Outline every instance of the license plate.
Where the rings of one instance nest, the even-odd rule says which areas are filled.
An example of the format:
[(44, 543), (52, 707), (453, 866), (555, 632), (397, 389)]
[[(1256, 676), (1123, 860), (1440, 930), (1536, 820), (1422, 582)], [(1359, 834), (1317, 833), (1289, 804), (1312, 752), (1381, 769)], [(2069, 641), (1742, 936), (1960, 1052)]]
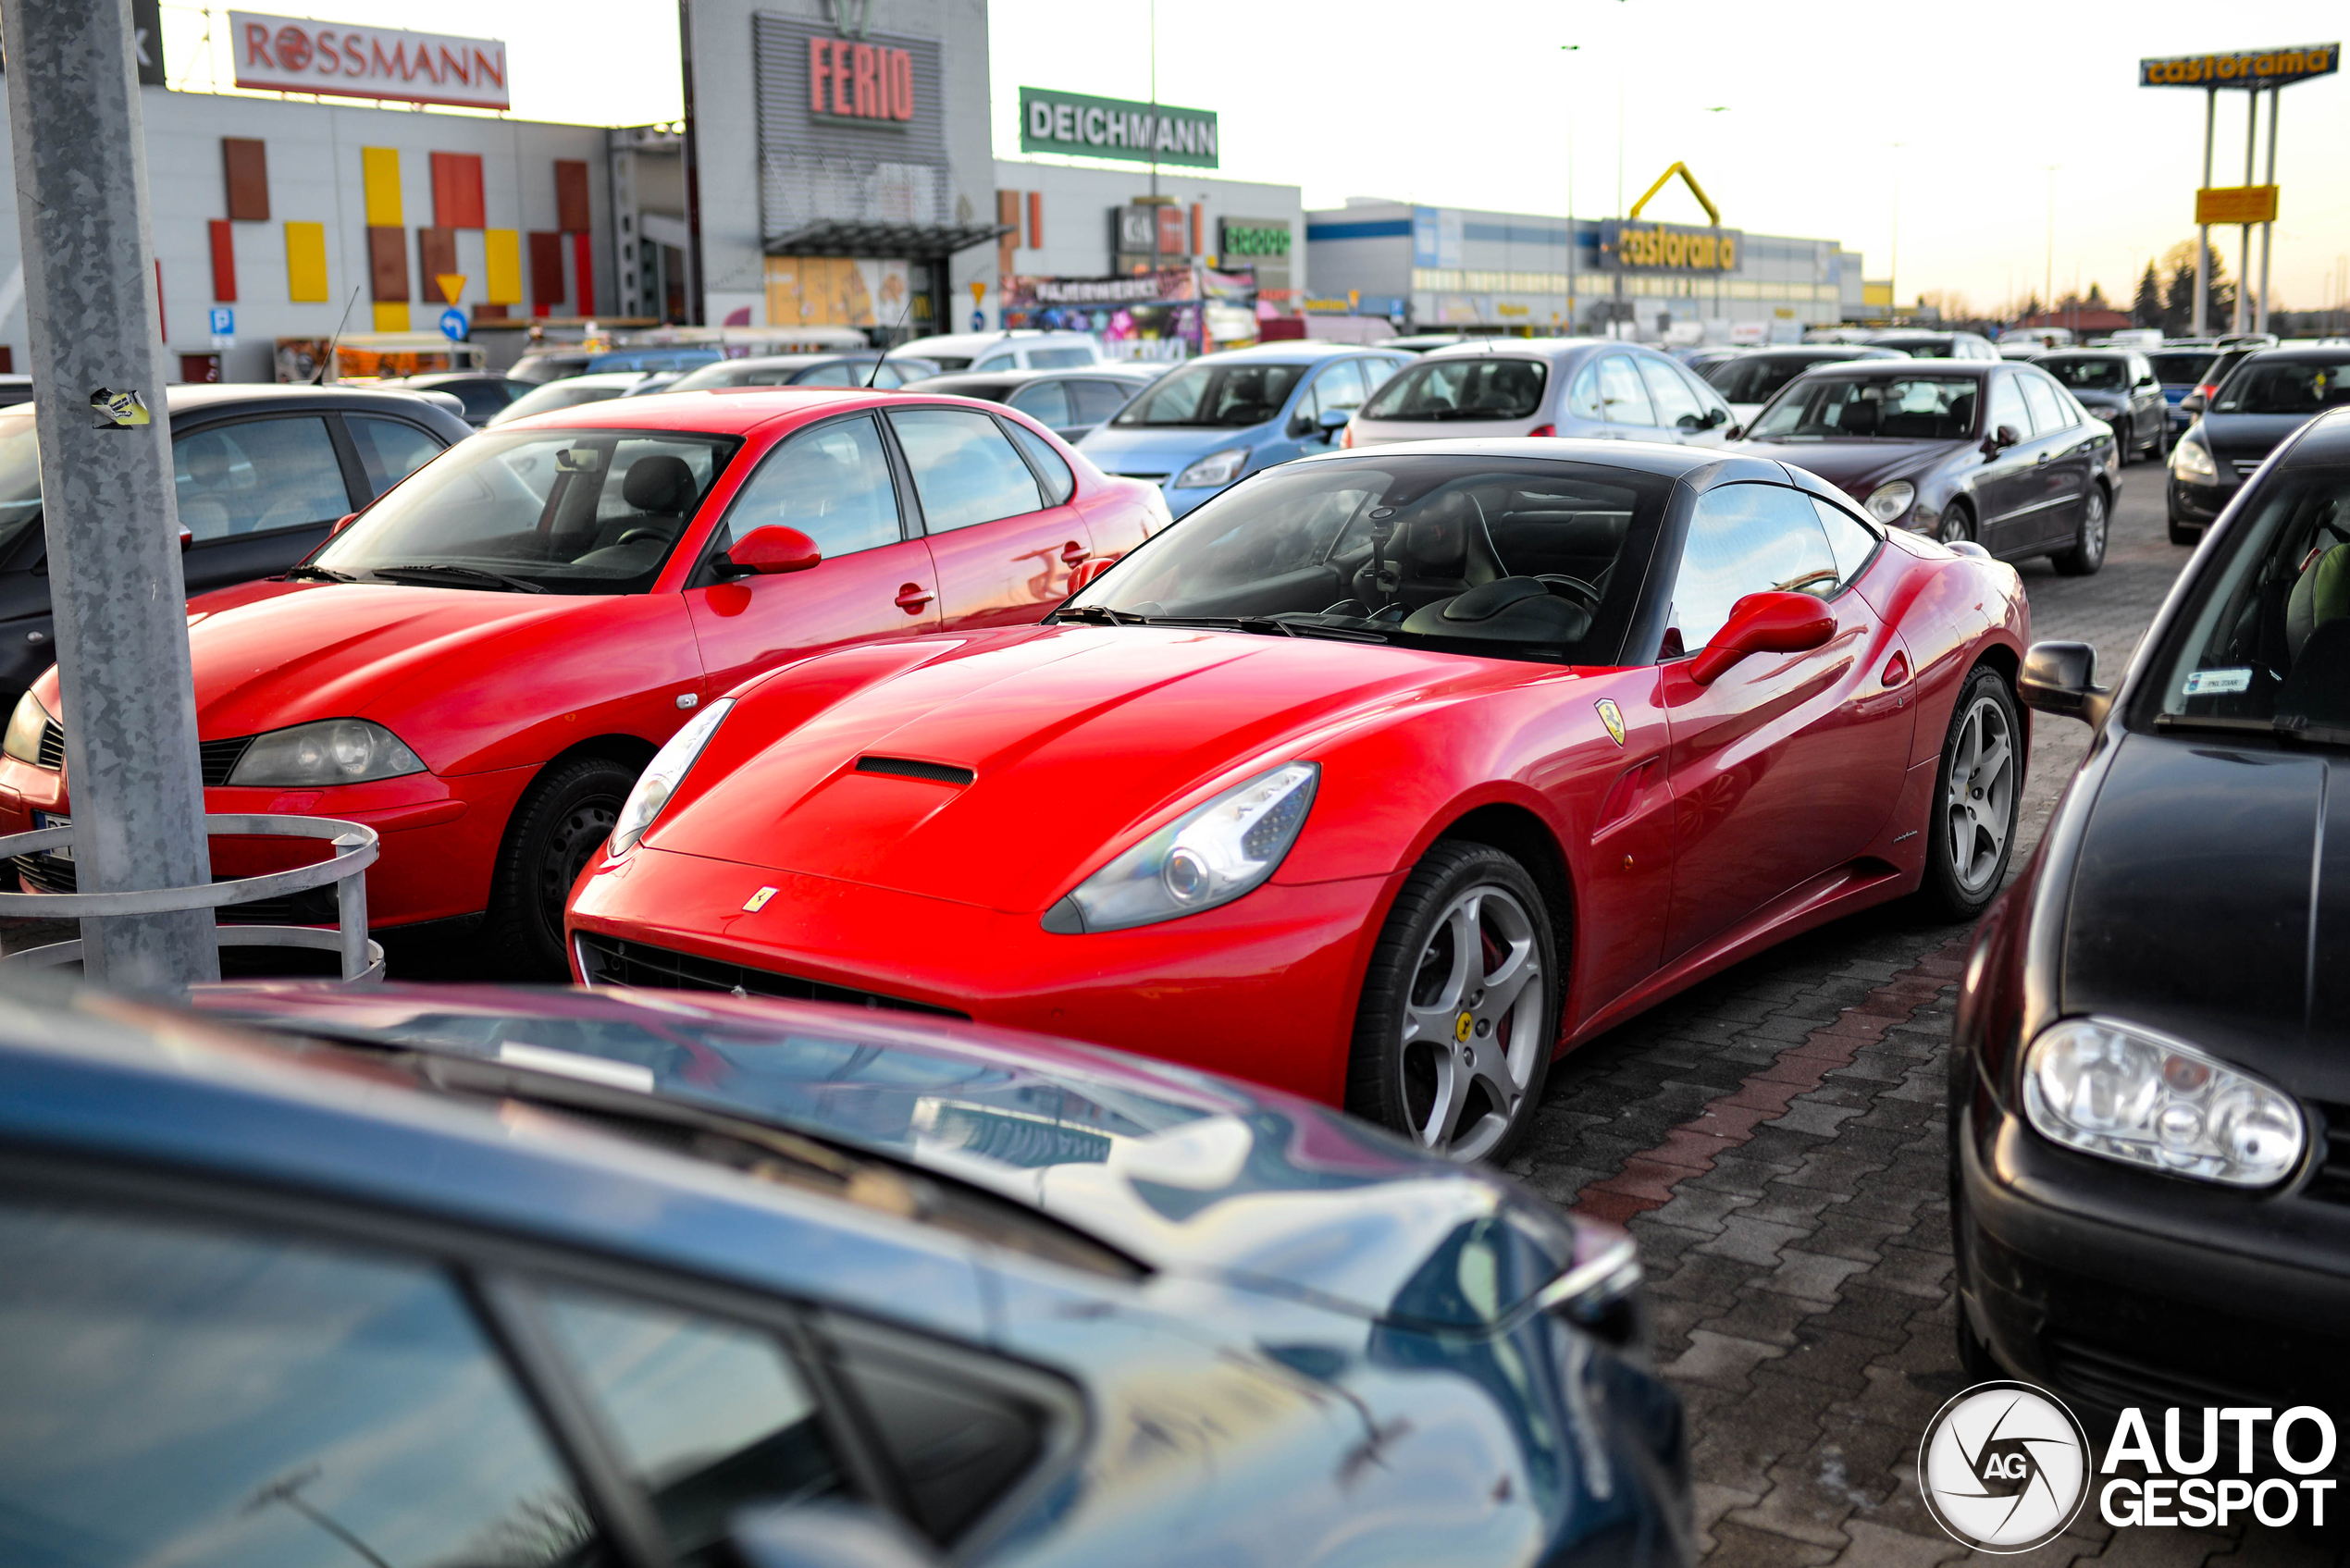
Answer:
[[(69, 817), (37, 811), (33, 813), (36, 829), (67, 828), (71, 825)], [(70, 845), (56, 847), (42, 852), (54, 858), (68, 862), (75, 858)]]

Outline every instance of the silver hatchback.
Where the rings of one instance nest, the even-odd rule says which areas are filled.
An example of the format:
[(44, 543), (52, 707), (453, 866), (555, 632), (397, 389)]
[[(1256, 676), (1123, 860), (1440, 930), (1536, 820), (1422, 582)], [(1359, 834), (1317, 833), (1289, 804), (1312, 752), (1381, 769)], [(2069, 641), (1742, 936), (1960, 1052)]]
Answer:
[(1367, 401), (1348, 426), (1342, 444), (1355, 448), (1429, 439), (1487, 437), (1547, 437), (1630, 439), (1718, 446), (1733, 425), (1731, 412), (1718, 392), (1669, 357), (1638, 344), (1599, 339), (1501, 339), (1453, 346), (1427, 353), (1391, 378)]

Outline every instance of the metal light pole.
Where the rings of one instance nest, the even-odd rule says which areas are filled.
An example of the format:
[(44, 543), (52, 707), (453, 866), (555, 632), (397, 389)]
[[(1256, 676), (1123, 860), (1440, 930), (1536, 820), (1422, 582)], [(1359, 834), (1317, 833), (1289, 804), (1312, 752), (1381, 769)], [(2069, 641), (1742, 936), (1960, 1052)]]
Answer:
[[(2196, 275), (2194, 297), (2191, 336), (2198, 338), (2206, 336), (2210, 289), (2211, 257), (2208, 223), (2199, 223)], [(2207, 88), (2207, 106), (2202, 179), (2198, 190), (2208, 189), (2211, 183), (2216, 117), (2217, 88)]]
[[(2246, 331), (2252, 275), (2252, 223), (2241, 225), (2238, 281), (2231, 316), (2231, 330), (2238, 335)], [(2259, 93), (2254, 91), (2246, 93), (2247, 121), (2244, 185), (2249, 188), (2253, 184), (2259, 117)]]
[[(2253, 330), (2267, 332), (2270, 311), (2270, 274), (2273, 225), (2272, 219), (2261, 224), (2261, 249), (2259, 290), (2257, 316)], [(2274, 187), (2276, 179), (2277, 130), (2281, 108), (2282, 84), (2269, 89), (2270, 113), (2264, 184)], [(2257, 92), (2250, 95), (2256, 103), (2258, 96)]]
[[(166, 415), (164, 370), (130, 0), (0, 0), (8, 58), (6, 79), (48, 556), (80, 889), (102, 893), (199, 886), (210, 882), (181, 564)], [(84, 920), (84, 973), (118, 986), (162, 988), (218, 977), (211, 910)]]

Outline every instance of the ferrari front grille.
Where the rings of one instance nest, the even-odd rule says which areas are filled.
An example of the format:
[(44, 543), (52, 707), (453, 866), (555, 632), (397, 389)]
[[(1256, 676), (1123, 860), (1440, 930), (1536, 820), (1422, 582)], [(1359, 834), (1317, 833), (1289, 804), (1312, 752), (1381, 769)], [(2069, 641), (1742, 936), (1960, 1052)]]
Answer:
[(642, 989), (717, 992), (738, 995), (820, 1001), (879, 1009), (899, 1010), (968, 1020), (968, 1013), (880, 994), (830, 984), (590, 932), (580, 932), (574, 937), (582, 970), (588, 982)]

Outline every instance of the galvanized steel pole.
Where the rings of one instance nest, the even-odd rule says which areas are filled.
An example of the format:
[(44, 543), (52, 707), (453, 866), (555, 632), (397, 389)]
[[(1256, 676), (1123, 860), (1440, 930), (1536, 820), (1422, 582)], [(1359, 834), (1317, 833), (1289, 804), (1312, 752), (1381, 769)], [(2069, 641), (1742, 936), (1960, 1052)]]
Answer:
[[(80, 888), (101, 893), (204, 885), (210, 878), (167, 412), (130, 0), (0, 0), (47, 546)], [(218, 977), (211, 910), (84, 920), (85, 974), (118, 987), (162, 988)]]
[[(2196, 267), (2190, 335), (2199, 338), (2207, 333), (2212, 255), (2209, 238), (2209, 225), (2199, 220)], [(2209, 188), (2211, 183), (2216, 115), (2217, 88), (2207, 88), (2207, 107), (2202, 179), (2198, 191)]]
[[(2257, 312), (2253, 330), (2265, 333), (2269, 327), (2270, 302), (2270, 282), (2273, 226), (2272, 217), (2261, 225), (2259, 290), (2257, 297)], [(2282, 84), (2269, 89), (2270, 111), (2264, 184), (2273, 188), (2276, 181), (2277, 130), (2280, 115)]]

